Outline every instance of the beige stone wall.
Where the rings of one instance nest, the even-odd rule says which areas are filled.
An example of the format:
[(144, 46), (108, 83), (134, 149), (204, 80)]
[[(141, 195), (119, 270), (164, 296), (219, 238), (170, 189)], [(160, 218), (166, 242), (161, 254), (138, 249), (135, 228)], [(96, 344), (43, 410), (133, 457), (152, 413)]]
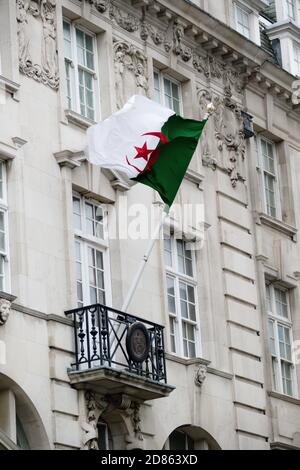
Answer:
[[(15, 3), (2, 0), (0, 4), (0, 19), (8, 18), (0, 32), (1, 75), (6, 78), (5, 104), (0, 106), (0, 157), (10, 158), (7, 165), (10, 243), (11, 292), (16, 298), (9, 320), (0, 329), (0, 341), (5, 345), (6, 363), (0, 365), (0, 393), (5, 393), (5, 402), (24, 410), (25, 430), (33, 447), (70, 449), (83, 447), (82, 422), (86, 413), (84, 395), (70, 386), (67, 370), (73, 360), (73, 329), (63, 312), (76, 306), (74, 250), (72, 220), (72, 187), (117, 207), (124, 194), (113, 177), (83, 161), (77, 166), (76, 155), (84, 150), (86, 129), (90, 123), (66, 112), (66, 98), (63, 47), (62, 16), (74, 19), (97, 34), (101, 118), (105, 118), (117, 109), (119, 103), (115, 85), (116, 41), (132, 47), (130, 58), (144, 57), (149, 96), (153, 97), (153, 67), (162, 69), (182, 83), (184, 115), (200, 119), (207, 102), (213, 100), (217, 111), (210, 121), (203, 139), (191, 164), (194, 178), (186, 177), (176, 202), (204, 202), (206, 230), (204, 248), (197, 252), (197, 275), (201, 326), (202, 360), (210, 361), (205, 382), (201, 388), (193, 382), (200, 361), (177, 360), (169, 354), (167, 361), (168, 383), (177, 388), (169, 397), (142, 405), (140, 423), (144, 448), (161, 449), (172, 431), (181, 426), (198, 427), (210, 436), (210, 445), (224, 449), (268, 449), (273, 441), (299, 446), (299, 400), (271, 394), (271, 374), (267, 341), (264, 276), (270, 273), (293, 288), (294, 338), (299, 338), (299, 275), (300, 257), (297, 230), (300, 218), (299, 194), (300, 172), (300, 119), (291, 102), (291, 76), (267, 62), (263, 51), (224, 25), (232, 24), (227, 2), (200, 2), (201, 11), (183, 1), (157, 1), (146, 15), (147, 35), (142, 29), (142, 10), (149, 2), (114, 1), (102, 3), (108, 8), (99, 11), (86, 0), (59, 0), (55, 2), (57, 54), (57, 68), (51, 79), (42, 73), (44, 83), (30, 71), (19, 70), (16, 10)], [(262, 216), (262, 198), (253, 140), (245, 142), (239, 133), (241, 108), (254, 116), (255, 129), (280, 143), (280, 170), (283, 182), (282, 195), (283, 221), (276, 224)], [(166, 326), (166, 340), (168, 335), (162, 244), (158, 242), (129, 310), (139, 316)], [(120, 308), (144, 252), (146, 241), (115, 240), (110, 243), (112, 306)], [(151, 190), (137, 186), (126, 192), (128, 206), (139, 200), (150, 207), (158, 199)], [(128, 69), (124, 86), (124, 98), (128, 98), (136, 86), (134, 74)], [(30, 42), (42, 41), (41, 18), (36, 18), (30, 34)], [(0, 425), (15, 441), (13, 427), (0, 407)], [(113, 424), (115, 442), (121, 449), (126, 447), (121, 428)], [(38, 65), (42, 66), (41, 52), (36, 47), (32, 52)], [(36, 439), (32, 423), (38, 423), (42, 438)], [(60, 80), (60, 87), (55, 82), (56, 72)], [(12, 389), (15, 401), (8, 393)]]

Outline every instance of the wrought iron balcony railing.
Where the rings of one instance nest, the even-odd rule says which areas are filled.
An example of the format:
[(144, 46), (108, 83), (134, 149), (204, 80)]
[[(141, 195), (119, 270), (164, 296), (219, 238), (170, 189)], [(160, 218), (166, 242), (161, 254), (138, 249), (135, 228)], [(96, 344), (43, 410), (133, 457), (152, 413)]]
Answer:
[(158, 383), (167, 383), (165, 355), (163, 331), (164, 327), (103, 305), (96, 305), (79, 308), (66, 312), (74, 321), (75, 352), (76, 360), (72, 365), (73, 369), (80, 371), (104, 367), (125, 371)]

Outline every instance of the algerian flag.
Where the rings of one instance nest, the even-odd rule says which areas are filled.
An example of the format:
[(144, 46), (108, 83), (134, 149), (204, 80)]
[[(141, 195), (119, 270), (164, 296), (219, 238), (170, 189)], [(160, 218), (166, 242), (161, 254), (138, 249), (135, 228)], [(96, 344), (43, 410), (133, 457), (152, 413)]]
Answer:
[(171, 110), (142, 96), (133, 96), (121, 110), (102, 122), (89, 128), (87, 133), (88, 141), (86, 153), (89, 161), (104, 168), (114, 169), (119, 171), (128, 178), (146, 185), (158, 191), (162, 199), (170, 207), (174, 200), (195, 151), (207, 119), (200, 121), (185, 119), (177, 115)]

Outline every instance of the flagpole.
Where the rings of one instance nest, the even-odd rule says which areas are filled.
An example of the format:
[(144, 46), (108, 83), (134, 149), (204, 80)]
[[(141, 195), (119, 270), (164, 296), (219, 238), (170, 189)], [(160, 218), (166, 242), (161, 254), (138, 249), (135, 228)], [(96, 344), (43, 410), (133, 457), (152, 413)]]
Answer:
[(123, 304), (122, 309), (123, 312), (126, 312), (130, 304), (137, 287), (139, 283), (146, 266), (148, 262), (156, 241), (160, 236), (161, 230), (167, 217), (169, 213), (169, 206), (165, 205), (161, 219), (156, 228), (152, 238), (145, 253), (142, 261), (136, 274), (129, 291), (128, 292)]

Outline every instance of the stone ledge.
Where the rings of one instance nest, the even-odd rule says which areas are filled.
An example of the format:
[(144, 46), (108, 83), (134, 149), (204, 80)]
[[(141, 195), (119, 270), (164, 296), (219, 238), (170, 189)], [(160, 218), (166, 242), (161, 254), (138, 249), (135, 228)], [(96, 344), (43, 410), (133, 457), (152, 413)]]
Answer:
[(0, 84), (2, 84), (7, 92), (12, 94), (12, 95), (15, 100), (15, 96), (14, 95), (18, 92), (20, 88), (20, 84), (17, 83), (1, 75), (0, 76)]
[(163, 383), (154, 382), (148, 379), (140, 377), (124, 370), (119, 370), (103, 366), (98, 368), (89, 369), (81, 371), (75, 371), (69, 370), (68, 373), (71, 385), (78, 390), (92, 390), (100, 393), (103, 395), (110, 394), (125, 394), (139, 401), (144, 401), (167, 397), (176, 387)]
[(282, 233), (290, 238), (294, 241), (296, 241), (295, 237), (298, 231), (296, 228), (286, 223), (268, 215), (263, 213), (258, 214), (260, 224), (271, 228)]
[(68, 123), (72, 123), (85, 130), (93, 125), (97, 124), (97, 122), (92, 120), (88, 118), (83, 117), (83, 116), (76, 112), (71, 110), (65, 110), (65, 115), (68, 121)]
[(169, 361), (175, 362), (181, 364), (185, 366), (196, 365), (202, 365), (200, 364), (207, 366), (211, 363), (211, 361), (201, 358), (195, 358), (189, 359), (183, 358), (174, 354), (166, 353), (165, 356), (166, 360), (171, 360)]
[(300, 448), (297, 446), (278, 441), (273, 441), (275, 442), (271, 442), (270, 445), (271, 449), (276, 450), (300, 450)]
[(283, 401), (288, 402), (295, 405), (300, 406), (300, 399), (296, 398), (276, 392), (272, 391), (267, 391), (268, 396), (272, 398), (278, 399)]

